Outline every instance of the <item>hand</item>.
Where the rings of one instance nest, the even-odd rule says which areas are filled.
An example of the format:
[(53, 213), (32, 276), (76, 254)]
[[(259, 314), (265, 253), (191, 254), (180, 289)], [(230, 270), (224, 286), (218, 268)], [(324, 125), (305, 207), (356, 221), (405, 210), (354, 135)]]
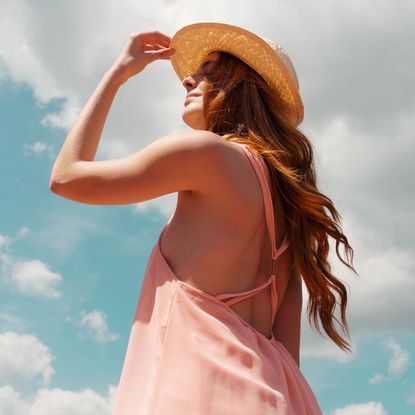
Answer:
[(174, 54), (175, 50), (169, 47), (171, 38), (168, 36), (158, 31), (154, 31), (152, 32), (132, 33), (126, 43), (122, 52), (112, 66), (112, 70), (119, 76), (121, 83), (123, 83), (133, 76), (139, 73), (150, 63), (159, 59), (170, 59), (170, 56)]

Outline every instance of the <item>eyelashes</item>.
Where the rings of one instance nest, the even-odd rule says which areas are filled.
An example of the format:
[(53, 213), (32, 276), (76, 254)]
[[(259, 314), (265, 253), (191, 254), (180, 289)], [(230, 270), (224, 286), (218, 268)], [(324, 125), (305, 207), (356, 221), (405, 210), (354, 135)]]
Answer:
[(210, 73), (209, 71), (203, 70), (198, 74), (203, 77), (209, 75)]

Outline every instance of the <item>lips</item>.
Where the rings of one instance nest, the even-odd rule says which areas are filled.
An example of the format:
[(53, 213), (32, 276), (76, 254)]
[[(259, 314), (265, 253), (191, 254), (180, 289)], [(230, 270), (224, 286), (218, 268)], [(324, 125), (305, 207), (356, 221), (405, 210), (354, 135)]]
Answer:
[(196, 97), (200, 96), (200, 94), (190, 94), (186, 96), (184, 103), (185, 104), (193, 98)]
[(200, 96), (200, 94), (192, 93), (190, 93), (186, 95), (186, 98), (188, 98), (196, 96)]

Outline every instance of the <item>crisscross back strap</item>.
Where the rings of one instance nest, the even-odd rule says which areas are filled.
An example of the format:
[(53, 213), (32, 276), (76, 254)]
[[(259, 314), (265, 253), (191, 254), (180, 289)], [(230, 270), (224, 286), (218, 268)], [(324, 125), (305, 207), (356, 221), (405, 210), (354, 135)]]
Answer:
[(224, 293), (216, 295), (216, 299), (222, 300), (229, 305), (231, 305), (244, 300), (254, 295), (266, 287), (272, 282), (273, 276), (271, 276), (268, 280), (256, 287), (250, 290), (245, 291), (238, 293)]
[(277, 292), (275, 282), (275, 276), (273, 273), (268, 280), (253, 289), (239, 293), (224, 293), (216, 295), (215, 297), (230, 306), (246, 299), (253, 296), (265, 288), (269, 285), (271, 285), (271, 313), (272, 323), (273, 325), (276, 313), (277, 301)]

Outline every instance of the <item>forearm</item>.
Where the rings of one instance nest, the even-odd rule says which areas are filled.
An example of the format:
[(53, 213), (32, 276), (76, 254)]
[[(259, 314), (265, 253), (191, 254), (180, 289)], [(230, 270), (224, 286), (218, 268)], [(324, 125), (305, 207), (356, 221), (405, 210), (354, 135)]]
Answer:
[(117, 91), (124, 81), (118, 73), (111, 67), (105, 74), (86, 104), (79, 117), (67, 136), (57, 157), (51, 172), (50, 181), (68, 181), (70, 178), (70, 173), (72, 165), (79, 161), (89, 161), (94, 160), (96, 152), (107, 117)]

